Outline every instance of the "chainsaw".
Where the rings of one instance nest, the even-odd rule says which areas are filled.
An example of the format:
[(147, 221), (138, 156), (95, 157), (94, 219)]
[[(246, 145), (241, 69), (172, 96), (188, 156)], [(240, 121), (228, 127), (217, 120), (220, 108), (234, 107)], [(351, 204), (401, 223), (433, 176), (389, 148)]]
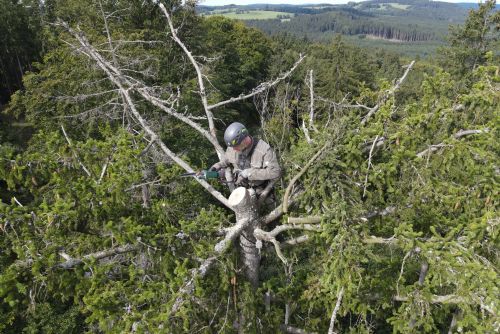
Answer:
[(217, 179), (221, 181), (221, 182), (225, 182), (225, 169), (220, 169), (219, 171), (203, 170), (196, 172), (192, 172), (181, 174), (180, 177), (195, 177), (199, 179), (209, 180), (210, 179)]

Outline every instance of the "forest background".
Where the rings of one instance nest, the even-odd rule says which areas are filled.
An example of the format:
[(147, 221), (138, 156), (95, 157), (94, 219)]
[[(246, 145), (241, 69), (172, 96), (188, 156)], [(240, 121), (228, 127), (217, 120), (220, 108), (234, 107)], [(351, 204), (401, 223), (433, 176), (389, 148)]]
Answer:
[[(334, 5), (324, 4), (297, 5), (281, 4), (228, 5), (215, 7), (207, 6), (204, 1), (197, 9), (198, 14), (206, 16), (213, 15), (219, 15), (244, 21), (246, 25), (258, 28), (268, 35), (285, 34), (291, 34), (300, 39), (318, 42), (329, 42), (336, 34), (341, 34), (347, 43), (366, 48), (380, 48), (410, 57), (427, 57), (435, 55), (438, 47), (444, 46), (450, 25), (460, 25), (464, 23), (470, 9), (477, 9), (478, 3), (451, 3), (435, 1), (417, 0), (403, 0), (392, 2), (381, 0), (360, 1)], [(498, 4), (495, 9), (500, 9)], [(500, 45), (494, 48), (500, 49)]]
[[(323, 43), (280, 33), (269, 36), (242, 23), (218, 16), (199, 16), (195, 2), (68, 0), (24, 1), (0, 0), (0, 98), (0, 249), (0, 331), (6, 333), (273, 333), (281, 331), (292, 333), (436, 333), (491, 333), (499, 330), (498, 239), (500, 75), (498, 45), (500, 14), (491, 0), (470, 11), (462, 25), (450, 27), (446, 44), (428, 59), (414, 59), (385, 50), (358, 48), (338, 34)], [(277, 208), (261, 208), (251, 227), (227, 201), (230, 192), (225, 184), (178, 178), (182, 172), (203, 169), (219, 160), (221, 135), (226, 125), (237, 119), (275, 148), (285, 173), (276, 184)], [(246, 246), (256, 261), (250, 274)]]

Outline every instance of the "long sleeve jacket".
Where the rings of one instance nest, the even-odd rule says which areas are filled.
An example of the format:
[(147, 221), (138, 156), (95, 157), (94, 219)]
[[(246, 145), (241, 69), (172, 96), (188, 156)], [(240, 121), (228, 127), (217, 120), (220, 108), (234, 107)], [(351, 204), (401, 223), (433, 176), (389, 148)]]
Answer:
[(248, 174), (248, 179), (251, 186), (259, 186), (268, 180), (272, 180), (281, 176), (281, 169), (279, 165), (278, 160), (274, 151), (266, 141), (253, 138), (254, 142), (251, 146), (243, 151), (239, 152), (230, 147), (226, 149), (224, 160), (216, 164), (218, 168), (231, 166), (234, 170), (240, 170), (249, 169)]

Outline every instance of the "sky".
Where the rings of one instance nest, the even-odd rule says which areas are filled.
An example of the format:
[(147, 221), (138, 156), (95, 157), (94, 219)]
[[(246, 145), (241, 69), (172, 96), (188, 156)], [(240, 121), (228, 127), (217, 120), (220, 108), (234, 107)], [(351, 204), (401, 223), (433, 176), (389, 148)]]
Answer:
[[(243, 5), (260, 3), (273, 4), (316, 4), (320, 3), (337, 4), (341, 4), (346, 3), (350, 0), (287, 0), (283, 1), (273, 0), (201, 0), (200, 3), (201, 5), (214, 6), (220, 6), (230, 4)], [(465, 2), (474, 3), (479, 1), (477, 0), (442, 0), (440, 1), (457, 3), (460, 2)], [(358, 0), (354, 2), (359, 2)]]

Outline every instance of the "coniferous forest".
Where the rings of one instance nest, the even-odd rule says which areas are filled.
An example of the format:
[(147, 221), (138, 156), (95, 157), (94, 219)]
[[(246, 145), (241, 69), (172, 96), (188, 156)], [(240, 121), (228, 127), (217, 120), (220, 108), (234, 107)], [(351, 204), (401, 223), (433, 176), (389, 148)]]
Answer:
[[(488, 0), (471, 10), (463, 24), (450, 27), (446, 44), (431, 57), (413, 59), (383, 50), (355, 47), (338, 34), (322, 44), (281, 32), (271, 35), (220, 16), (200, 16), (196, 1), (68, 0), (0, 0), (0, 333), (494, 333), (500, 330), (499, 306), (500, 58), (497, 41), (500, 36), (500, 15), (494, 0)], [(243, 187), (232, 191), (231, 173), (226, 172), (228, 183), (180, 175), (206, 169), (221, 159), (225, 146), (222, 139), (226, 126), (235, 121), (246, 124), (251, 134), (268, 142), (277, 154), (283, 173), (274, 185), (275, 205), (264, 205)]]

